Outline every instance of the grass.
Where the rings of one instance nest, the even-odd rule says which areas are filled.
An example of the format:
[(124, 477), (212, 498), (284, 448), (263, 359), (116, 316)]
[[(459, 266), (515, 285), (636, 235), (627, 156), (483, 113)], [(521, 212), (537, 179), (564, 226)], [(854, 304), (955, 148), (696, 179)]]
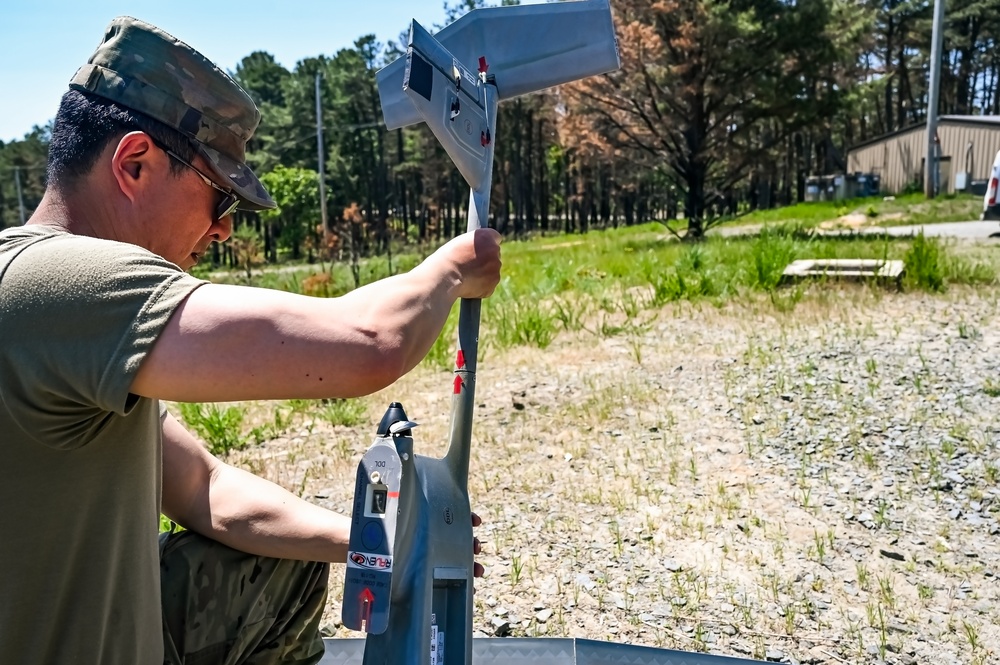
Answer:
[(214, 455), (224, 455), (234, 450), (239, 450), (245, 447), (247, 439), (242, 433), (244, 410), (235, 406), (221, 406), (217, 404), (181, 403), (177, 406), (185, 423), (204, 440), (210, 452)]
[(928, 200), (921, 194), (907, 194), (889, 198), (880, 196), (847, 200), (802, 203), (775, 209), (754, 211), (728, 222), (734, 225), (776, 225), (792, 223), (813, 229), (824, 223), (836, 223), (838, 219), (850, 215), (864, 215), (869, 225), (888, 226), (971, 220), (978, 219), (982, 208), (982, 197), (963, 194), (951, 194)]
[[(904, 260), (906, 270), (903, 288), (936, 293), (954, 284), (988, 285), (997, 283), (996, 253), (968, 252), (956, 245), (919, 235), (914, 238), (835, 238), (813, 235), (810, 227), (846, 206), (871, 208), (872, 218), (902, 209), (910, 220), (920, 215), (965, 216), (974, 197), (944, 197), (928, 202), (912, 195), (891, 201), (869, 199), (847, 202), (806, 204), (757, 213), (744, 219), (766, 224), (756, 237), (728, 238), (713, 236), (698, 244), (681, 244), (657, 223), (581, 234), (544, 237), (504, 244), (504, 279), (483, 310), (482, 323), (488, 342), (482, 353), (525, 345), (545, 350), (560, 334), (585, 332), (599, 338), (623, 336), (640, 341), (661, 306), (680, 301), (721, 306), (729, 302), (755, 300), (763, 294), (777, 312), (796, 309), (811, 290), (805, 285), (782, 286), (782, 271), (795, 258)], [(328, 265), (266, 271), (258, 277), (258, 285), (320, 296), (337, 296), (353, 286), (347, 265)], [(457, 314), (454, 310), (442, 334), (424, 361), (424, 365), (447, 371), (453, 368)], [(362, 279), (368, 282), (388, 275), (387, 261), (377, 258), (362, 262)], [(403, 271), (416, 264), (427, 251), (396, 253), (393, 264)], [(218, 418), (221, 414), (207, 412), (195, 420)], [(641, 349), (633, 353), (638, 365), (642, 362)], [(237, 444), (223, 441), (221, 448)]]

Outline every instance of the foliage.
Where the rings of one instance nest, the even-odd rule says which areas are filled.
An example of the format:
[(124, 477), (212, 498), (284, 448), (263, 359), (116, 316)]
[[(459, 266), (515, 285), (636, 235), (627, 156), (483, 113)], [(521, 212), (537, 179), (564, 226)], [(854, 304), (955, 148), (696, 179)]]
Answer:
[(339, 425), (350, 427), (360, 424), (366, 419), (367, 413), (366, 403), (358, 399), (328, 399), (321, 401), (317, 412), (324, 420), (332, 425)]
[(291, 168), (279, 165), (273, 170), (260, 176), (262, 182), (278, 206), (277, 210), (266, 210), (261, 212), (261, 217), (270, 223), (280, 247), (290, 250), (292, 258), (299, 258), (302, 246), (309, 235), (315, 233), (314, 229), (320, 217), (318, 193), (318, 174), (313, 170), (295, 167)]
[(229, 243), (236, 265), (242, 272), (248, 285), (252, 285), (253, 277), (253, 269), (264, 263), (262, 237), (251, 225), (243, 225), (236, 228), (232, 234)]
[(45, 170), (50, 127), (35, 127), (24, 139), (6, 144), (0, 143), (0, 228), (19, 225), (28, 218), (40, 201), (44, 190)]
[(567, 115), (565, 138), (577, 137), (576, 144), (605, 160), (619, 150), (641, 168), (664, 164), (666, 179), (682, 193), (689, 237), (701, 238), (717, 201), (724, 207), (732, 189), (755, 169), (770, 150), (823, 117), (837, 113), (844, 95), (830, 64), (847, 55), (863, 33), (854, 27), (850, 32), (856, 39), (846, 40), (829, 2), (809, 0), (805, 2), (708, 0), (622, 0), (614, 5), (620, 36), (622, 68), (617, 72), (563, 86), (565, 104), (579, 113)]
[[(571, 232), (663, 221), (667, 228), (697, 239), (713, 223), (802, 201), (806, 176), (844, 172), (844, 149), (860, 141), (922, 121), (926, 112), (926, 77), (930, 36), (930, 3), (905, 0), (618, 0), (612, 3), (623, 67), (620, 71), (503, 102), (498, 115), (492, 222), (508, 237)], [(384, 44), (365, 34), (335, 54), (304, 58), (289, 69), (261, 50), (250, 52), (231, 72), (260, 106), (262, 121), (248, 148), (248, 163), (265, 178), (282, 207), (278, 213), (239, 213), (237, 225), (257, 228), (267, 260), (306, 261), (384, 256), (388, 274), (398, 269), (393, 254), (401, 244), (434, 244), (464, 230), (469, 190), (440, 145), (423, 124), (389, 131), (383, 125), (374, 73), (404, 52), (399, 42)], [(1000, 15), (991, 0), (951, 0), (947, 10), (940, 112), (1000, 114), (1000, 58), (995, 57)], [(26, 216), (41, 201), (49, 128), (37, 127), (23, 139), (0, 146), (0, 227), (21, 223), (14, 174), (20, 179)], [(322, 153), (329, 229), (320, 228), (319, 174)], [(446, 7), (449, 22), (487, 1), (457, 0)], [(894, 223), (883, 204), (871, 203), (881, 223)], [(233, 254), (224, 249), (215, 258), (234, 264)]]
[(243, 410), (235, 406), (221, 406), (217, 404), (187, 403), (179, 403), (178, 407), (185, 423), (204, 440), (209, 451), (214, 455), (225, 455), (231, 451), (243, 449), (247, 442), (241, 431), (244, 415)]
[(908, 281), (914, 284), (921, 289), (935, 292), (944, 290), (945, 286), (944, 272), (941, 257), (941, 248), (938, 242), (932, 238), (926, 238), (922, 231), (915, 237), (911, 246), (906, 253), (904, 261)]

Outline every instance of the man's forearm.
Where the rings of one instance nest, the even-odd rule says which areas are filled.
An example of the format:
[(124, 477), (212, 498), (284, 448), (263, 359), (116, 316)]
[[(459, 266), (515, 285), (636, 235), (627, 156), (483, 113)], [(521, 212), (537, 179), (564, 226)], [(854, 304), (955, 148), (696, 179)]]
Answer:
[(208, 511), (197, 511), (206, 520), (202, 523), (188, 525), (193, 529), (224, 544), (248, 553), (279, 558), (345, 563), (350, 531), (350, 518), (327, 510), (301, 499), (281, 487), (242, 470), (225, 464), (219, 464), (214, 472), (208, 492)]
[[(456, 299), (490, 294), (499, 273), (498, 247), (483, 277), (474, 279), (467, 268), (464, 279), (454, 255), (474, 255), (472, 235), (454, 240), (407, 274), (391, 277), (334, 299), (320, 299), (245, 287), (206, 285), (193, 291), (174, 313), (136, 374), (131, 390), (137, 394), (173, 401), (226, 401), (264, 399), (347, 397), (369, 394), (390, 384), (418, 363), (437, 338)], [(465, 264), (476, 262), (466, 257)]]

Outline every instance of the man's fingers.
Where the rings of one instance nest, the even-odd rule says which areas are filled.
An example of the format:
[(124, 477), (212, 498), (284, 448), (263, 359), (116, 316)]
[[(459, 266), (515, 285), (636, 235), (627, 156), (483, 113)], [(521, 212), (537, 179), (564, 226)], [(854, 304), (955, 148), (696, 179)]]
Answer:
[[(474, 562), (474, 577), (478, 578), (484, 576), (485, 570), (481, 564)], [(474, 537), (473, 542), (473, 550), (475, 556), (481, 554), (482, 548), (480, 540)], [(476, 513), (471, 514), (473, 528), (482, 525), (482, 520)]]

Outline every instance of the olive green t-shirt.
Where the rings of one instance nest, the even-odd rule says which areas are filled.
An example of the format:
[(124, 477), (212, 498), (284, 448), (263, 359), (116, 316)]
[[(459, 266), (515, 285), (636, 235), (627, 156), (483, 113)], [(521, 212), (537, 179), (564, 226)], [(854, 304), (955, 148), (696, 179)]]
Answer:
[(21, 227), (0, 232), (0, 664), (57, 663), (116, 665), (161, 664), (163, 659), (157, 538), (161, 490), (161, 410), (158, 401), (131, 395), (129, 389), (138, 367), (177, 306), (202, 282), (184, 273), (177, 266), (135, 245), (77, 236), (39, 227)]

